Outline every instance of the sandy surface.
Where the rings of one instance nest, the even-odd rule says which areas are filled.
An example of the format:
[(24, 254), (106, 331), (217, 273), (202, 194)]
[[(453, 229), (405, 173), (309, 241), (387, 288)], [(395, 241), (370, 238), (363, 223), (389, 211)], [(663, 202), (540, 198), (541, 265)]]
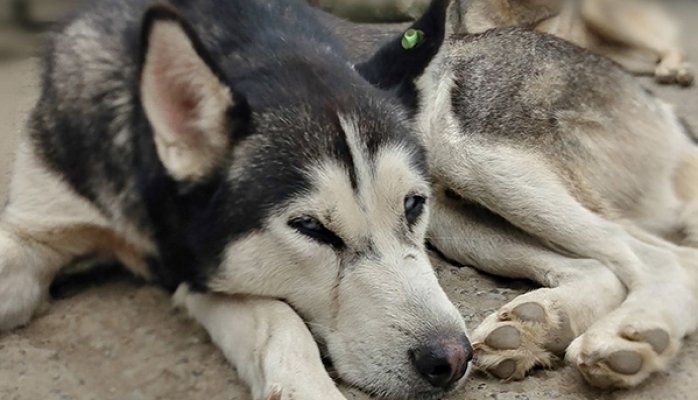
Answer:
[[(203, 331), (181, 313), (173, 310), (167, 295), (159, 289), (121, 278), (96, 286), (69, 291), (56, 300), (48, 311), (24, 329), (0, 335), (0, 400), (70, 399), (121, 400), (170, 399), (249, 399), (247, 391)], [(488, 399), (511, 400), (542, 399), (636, 399), (643, 400), (698, 399), (698, 339), (692, 336), (687, 342), (680, 356), (668, 373), (655, 374), (647, 383), (632, 391), (598, 392), (586, 386), (573, 368), (559, 365), (553, 370), (537, 370), (524, 381), (507, 383), (495, 381), (476, 374), (452, 399)], [(28, 112), (38, 95), (38, 61), (30, 58), (0, 64), (0, 205), (5, 201), (8, 171), (15, 146)], [(519, 294), (532, 288), (525, 283), (495, 279), (468, 268), (459, 269), (434, 258), (440, 280), (471, 328), (475, 327), (484, 317)], [(698, 87), (687, 90), (656, 86), (648, 80), (642, 81), (662, 97), (676, 104), (680, 114), (698, 129)], [(698, 60), (698, 2), (677, 5), (676, 9), (685, 26), (684, 36), (694, 60)], [(384, 36), (379, 33), (400, 28), (382, 27), (379, 32), (372, 28), (365, 29), (376, 40)]]

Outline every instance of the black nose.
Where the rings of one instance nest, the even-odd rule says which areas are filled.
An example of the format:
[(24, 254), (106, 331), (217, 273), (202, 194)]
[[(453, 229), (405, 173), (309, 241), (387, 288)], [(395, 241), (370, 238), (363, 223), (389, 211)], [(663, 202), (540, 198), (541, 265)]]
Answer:
[(467, 369), (468, 363), (472, 360), (473, 352), (471, 345), (465, 336), (459, 337), (437, 337), (429, 339), (423, 344), (417, 348), (410, 351), (413, 364), (421, 376), (427, 380), (432, 386), (440, 388), (447, 388), (451, 386), (463, 377)]

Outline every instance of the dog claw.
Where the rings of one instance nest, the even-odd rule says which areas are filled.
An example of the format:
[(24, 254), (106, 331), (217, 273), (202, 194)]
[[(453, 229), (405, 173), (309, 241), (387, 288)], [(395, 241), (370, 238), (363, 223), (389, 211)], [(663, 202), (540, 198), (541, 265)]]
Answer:
[(281, 400), (282, 398), (282, 389), (278, 387), (275, 387), (271, 392), (268, 398), (268, 400)]
[(485, 341), (486, 344), (492, 348), (500, 350), (512, 350), (518, 348), (521, 343), (521, 336), (519, 331), (514, 327), (510, 325), (506, 325), (496, 329), (489, 335)]

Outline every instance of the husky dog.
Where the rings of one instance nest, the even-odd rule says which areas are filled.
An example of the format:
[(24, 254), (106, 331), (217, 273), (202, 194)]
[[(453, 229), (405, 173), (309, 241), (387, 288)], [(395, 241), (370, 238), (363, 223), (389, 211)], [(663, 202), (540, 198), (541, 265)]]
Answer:
[[(469, 2), (454, 0), (447, 14), (446, 37), (436, 55), (424, 71), (413, 70), (413, 117), (425, 151), (434, 192), (427, 238), (445, 257), (494, 275), (532, 280), (545, 287), (520, 296), (486, 319), (471, 335), (476, 366), (501, 379), (521, 379), (535, 366), (550, 366), (553, 358), (565, 354), (591, 385), (602, 387), (634, 387), (656, 371), (665, 370), (680, 350), (682, 339), (698, 327), (698, 150), (687, 125), (674, 114), (671, 107), (653, 96), (616, 63), (556, 37), (518, 28), (493, 29), (481, 34), (470, 34), (464, 10)], [(408, 51), (395, 42), (378, 51), (369, 64), (394, 62), (391, 76), (366, 76), (379, 87), (393, 87), (395, 77), (413, 67), (407, 62), (410, 50), (420, 52), (420, 44)], [(445, 36), (441, 29), (425, 30), (422, 46), (433, 46)]]
[[(315, 12), (301, 0), (259, 0), (191, 1), (107, 0), (95, 2), (66, 20), (48, 46), (41, 94), (19, 149), (6, 205), (0, 220), (0, 329), (7, 330), (27, 324), (47, 295), (49, 284), (67, 265), (91, 257), (113, 256), (130, 270), (176, 292), (174, 297), (201, 323), (250, 386), (255, 399), (343, 399), (322, 365), (317, 340), (343, 380), (368, 392), (394, 399), (443, 397), (465, 376), (472, 354), (462, 318), (439, 285), (424, 248), (431, 198), (425, 155), (397, 99), (361, 77), (332, 33), (317, 20)], [(367, 63), (360, 70), (373, 76), (389, 75), (380, 64)], [(432, 56), (439, 47), (425, 47)]]

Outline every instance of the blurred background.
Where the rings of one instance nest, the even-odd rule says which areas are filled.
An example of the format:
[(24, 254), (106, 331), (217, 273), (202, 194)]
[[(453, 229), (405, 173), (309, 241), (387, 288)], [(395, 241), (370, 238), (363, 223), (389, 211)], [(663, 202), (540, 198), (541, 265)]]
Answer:
[[(0, 62), (33, 55), (40, 49), (41, 40), (45, 33), (55, 21), (85, 0), (0, 0)], [(429, 4), (430, 0), (306, 0), (312, 5), (343, 18), (358, 22), (379, 23), (392, 23), (409, 21), (419, 17)], [(678, 17), (683, 25), (698, 24), (698, 0), (655, 0), (666, 5), (674, 17)], [(558, 0), (562, 1), (578, 1), (576, 0)], [(506, 0), (491, 0), (502, 2)], [(693, 42), (698, 40), (695, 36)]]
[(40, 40), (44, 32), (61, 16), (79, 4), (82, 0), (0, 0), (0, 62), (13, 58), (34, 54), (40, 46)]

